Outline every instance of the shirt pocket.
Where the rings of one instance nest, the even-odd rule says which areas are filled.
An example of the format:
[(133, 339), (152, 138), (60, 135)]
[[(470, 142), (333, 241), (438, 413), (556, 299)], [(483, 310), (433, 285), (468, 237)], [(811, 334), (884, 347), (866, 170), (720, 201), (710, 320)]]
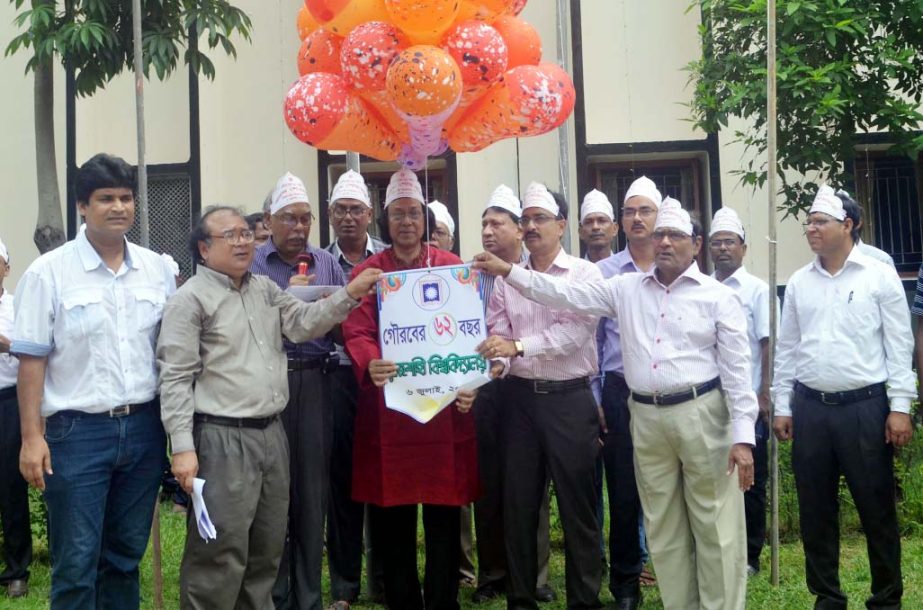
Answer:
[(104, 292), (102, 288), (83, 287), (69, 290), (62, 295), (63, 317), (62, 331), (65, 339), (69, 341), (78, 341), (86, 338), (104, 335), (107, 315), (103, 304)]
[(135, 302), (134, 312), (135, 318), (135, 330), (140, 333), (148, 334), (161, 320), (166, 297), (163, 291), (152, 288), (145, 287), (143, 288), (134, 288), (132, 292)]
[(840, 317), (840, 321), (842, 329), (852, 334), (859, 330), (866, 331), (871, 328), (875, 328), (880, 325), (880, 317), (878, 303), (874, 298), (868, 295), (862, 295), (851, 297), (843, 307)]

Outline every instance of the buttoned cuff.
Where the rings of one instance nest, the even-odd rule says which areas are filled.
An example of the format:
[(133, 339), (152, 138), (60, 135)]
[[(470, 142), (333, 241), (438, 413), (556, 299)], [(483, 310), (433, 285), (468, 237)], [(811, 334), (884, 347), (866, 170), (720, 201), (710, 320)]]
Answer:
[(890, 400), (890, 411), (895, 412), (909, 414), (911, 410), (911, 401), (909, 398), (901, 397), (897, 397)]
[(732, 439), (735, 444), (739, 444), (744, 443), (755, 447), (755, 427), (753, 422), (743, 419), (732, 421)]
[(171, 434), (171, 451), (173, 455), (180, 453), (191, 451), (195, 451), (195, 448), (192, 431), (178, 431)]
[(53, 350), (53, 346), (22, 340), (15, 340), (11, 342), (10, 353), (14, 355), (23, 355), (35, 357), (44, 357), (50, 354)]
[(523, 358), (528, 358), (542, 355), (541, 346), (541, 339), (537, 337), (524, 336), (519, 338), (523, 346)]
[(503, 368), (500, 374), (500, 378), (505, 378), (509, 374), (510, 368), (510, 358), (498, 358), (490, 361), (489, 360), (489, 364), (492, 368), (493, 363), (500, 362)]
[(774, 415), (777, 416), (791, 417), (792, 413), (790, 405), (790, 393), (784, 397), (778, 396), (774, 396)]

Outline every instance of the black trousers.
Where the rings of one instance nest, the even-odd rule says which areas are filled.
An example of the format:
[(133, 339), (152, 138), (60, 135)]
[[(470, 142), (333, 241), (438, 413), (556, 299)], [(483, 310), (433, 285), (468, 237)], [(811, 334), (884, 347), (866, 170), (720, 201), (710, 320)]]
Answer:
[(511, 609), (538, 609), (534, 594), (538, 568), (536, 534), (539, 523), (539, 509), (544, 491), (546, 471), (552, 479), (564, 532), (567, 607), (571, 609), (601, 608), (598, 596), (602, 573), (594, 480), (596, 461), (599, 450), (599, 426), (596, 402), (588, 386), (555, 393), (539, 394), (526, 385), (505, 379), (503, 387), (504, 408), (507, 415), (505, 429), (506, 459), (504, 483), (504, 520), (508, 565), (507, 608)]
[(290, 399), (281, 416), (290, 447), (290, 469), (291, 477), (288, 534), (277, 581), (273, 589), (273, 600), (279, 610), (322, 610), (321, 576), (324, 542), (324, 529), (329, 493), (329, 472), (333, 419), (330, 407), (328, 381), (321, 368), (315, 368), (288, 372)]
[(767, 508), (766, 497), (769, 470), (768, 459), (768, 440), (769, 428), (765, 419), (760, 416), (756, 422), (755, 431), (756, 444), (753, 450), (754, 468), (754, 484), (744, 495), (745, 514), (747, 538), (747, 563), (759, 571), (760, 567), (760, 554), (765, 543), (767, 522), (766, 513)]
[(607, 371), (603, 386), (602, 405), (608, 429), (602, 450), (609, 503), (610, 532), (609, 539), (609, 588), (614, 598), (635, 597), (641, 594), (639, 578), (643, 567), (638, 525), (642, 513), (633, 464), (633, 446), (630, 431), (630, 413), (628, 407), (629, 390), (623, 376)]
[(423, 591), (421, 595), (417, 564), (417, 505), (405, 505), (390, 507), (368, 506), (375, 547), (380, 550), (383, 565), (385, 595), (388, 607), (393, 610), (458, 610), (458, 579), (460, 544), (460, 507), (423, 504), (422, 508), (425, 540), (425, 561)]
[(19, 468), (19, 457), (21, 442), (20, 421), (15, 387), (0, 390), (0, 520), (2, 520), (4, 569), (0, 574), (0, 584), (6, 584), (13, 580), (25, 580), (29, 578), (29, 568), (32, 558), (32, 545), (27, 484), (21, 475)]
[(331, 586), (331, 596), (333, 600), (355, 601), (360, 594), (363, 544), (364, 505), (352, 500), (351, 493), (354, 427), (357, 403), (358, 386), (351, 368), (346, 366), (337, 366), (328, 376), (333, 424), (333, 433), (330, 463), (330, 495), (327, 517), (327, 547)]
[(815, 609), (847, 609), (847, 599), (840, 586), (838, 573), (839, 551), (839, 515), (838, 492), (840, 475), (844, 476), (859, 515), (866, 538), (871, 574), (871, 597), (865, 602), (868, 608), (900, 608), (902, 589), (899, 529), (897, 521), (892, 446), (885, 443), (885, 422), (889, 412), (887, 399), (884, 395), (841, 405), (829, 405), (800, 394), (796, 389), (792, 402), (794, 432), (792, 463), (798, 495), (801, 530), (805, 553), (807, 586), (816, 597)]

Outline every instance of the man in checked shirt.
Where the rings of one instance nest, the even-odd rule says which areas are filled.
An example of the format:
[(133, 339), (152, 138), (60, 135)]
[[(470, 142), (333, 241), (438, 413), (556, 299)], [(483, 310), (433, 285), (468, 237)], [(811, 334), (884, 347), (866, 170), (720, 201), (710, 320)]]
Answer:
[(665, 609), (697, 609), (734, 610), (746, 607), (746, 537), (742, 491), (753, 484), (754, 423), (759, 409), (751, 384), (746, 322), (740, 300), (731, 289), (699, 271), (694, 258), (702, 244), (701, 232), (676, 200), (668, 198), (661, 204), (654, 230), (655, 264), (649, 272), (628, 274), (601, 281), (571, 281), (513, 266), (485, 253), (477, 255), (475, 267), (505, 278), (505, 284), (544, 306), (619, 318), (626, 380), (631, 392), (630, 409), (635, 469), (649, 544)]

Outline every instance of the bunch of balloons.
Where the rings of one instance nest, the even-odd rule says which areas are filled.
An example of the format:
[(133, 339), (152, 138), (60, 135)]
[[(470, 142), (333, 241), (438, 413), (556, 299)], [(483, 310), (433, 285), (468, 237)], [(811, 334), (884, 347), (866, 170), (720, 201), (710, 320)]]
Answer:
[(414, 170), (422, 167), (429, 156), (439, 155), (449, 148), (457, 152), (476, 152), (501, 139), (544, 134), (562, 124), (574, 109), (575, 91), (569, 75), (557, 65), (542, 62), (541, 40), (534, 27), (518, 17), (528, 0), (306, 0), (296, 21), (302, 42), (298, 58), (300, 78), (290, 89), (284, 101), (284, 117), (289, 128), (298, 139), (319, 149), (355, 151), (380, 160), (398, 160)]

